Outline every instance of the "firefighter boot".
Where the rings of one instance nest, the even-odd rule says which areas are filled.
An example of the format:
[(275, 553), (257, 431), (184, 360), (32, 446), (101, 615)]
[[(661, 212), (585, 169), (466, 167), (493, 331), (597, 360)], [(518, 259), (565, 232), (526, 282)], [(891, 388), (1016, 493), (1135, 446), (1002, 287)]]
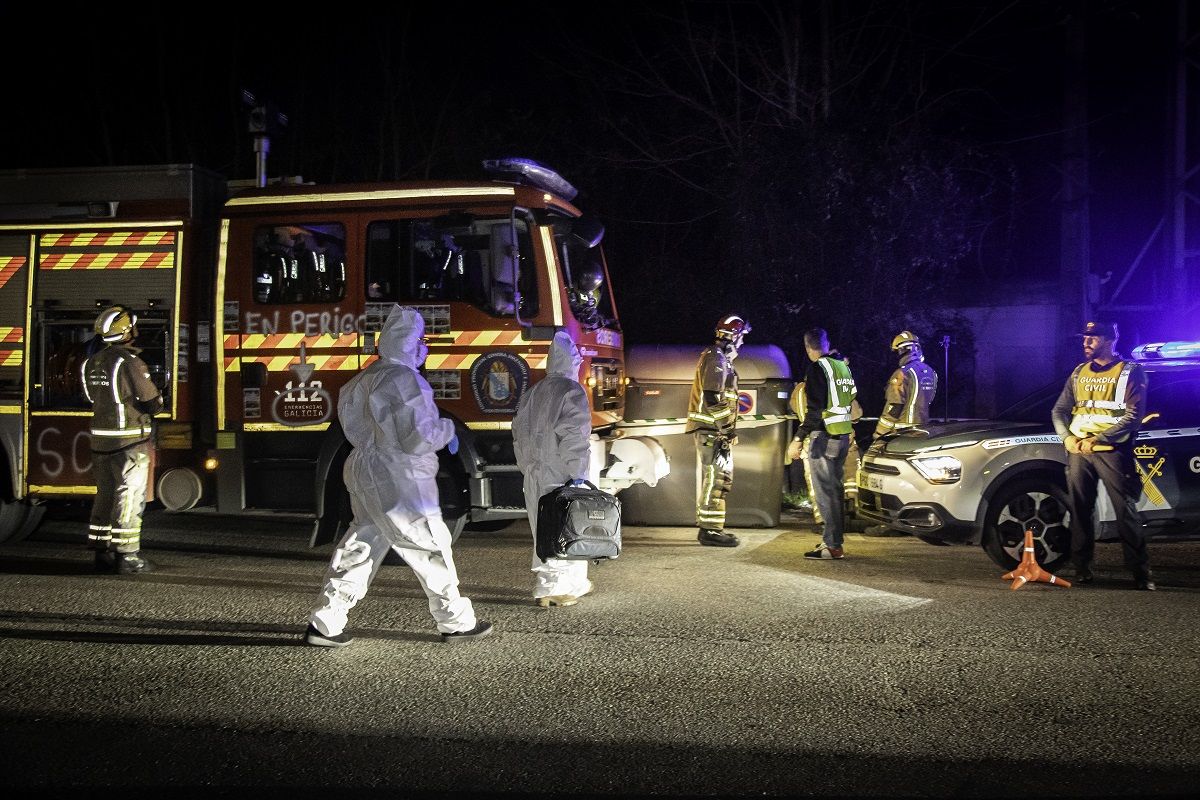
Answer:
[(735, 535), (724, 532), (701, 528), (698, 533), (697, 539), (702, 545), (722, 547), (735, 547), (739, 544), (739, 540)]
[(147, 559), (140, 556), (139, 552), (135, 552), (131, 553), (118, 553), (116, 559), (116, 570), (118, 574), (136, 574), (154, 571), (155, 565)]
[(106, 549), (98, 549), (94, 551), (94, 568), (97, 573), (112, 573), (116, 571), (117, 558), (115, 553)]

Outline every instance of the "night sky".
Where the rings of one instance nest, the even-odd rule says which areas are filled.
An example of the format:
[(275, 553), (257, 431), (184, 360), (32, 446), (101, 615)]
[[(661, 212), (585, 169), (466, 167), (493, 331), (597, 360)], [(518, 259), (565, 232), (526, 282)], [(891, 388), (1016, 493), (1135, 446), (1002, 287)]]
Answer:
[[(860, 363), (869, 368), (902, 316), (931, 333), (954, 303), (1046, 293), (1058, 278), (1065, 17), (1086, 14), (1093, 273), (1122, 275), (1164, 211), (1165, 113), (1174, 9), (1172, 2), (881, 2), (439, 5), (435, 8), (383, 10), (351, 4), (306, 14), (293, 6), (238, 12), (148, 6), (136, 11), (4, 8), (7, 112), (0, 134), (0, 168), (193, 162), (234, 178), (253, 178), (255, 161), (241, 92), (248, 89), (286, 113), (289, 123), (272, 141), (269, 171), (320, 182), (478, 176), (480, 160), (510, 154), (552, 165), (580, 189), (577, 205), (605, 219), (607, 252), (628, 342), (705, 342), (716, 318), (733, 309), (755, 321), (755, 339), (780, 342), (792, 355), (803, 328), (821, 324), (842, 341), (863, 338)], [(892, 288), (885, 299), (870, 299), (859, 283)]]

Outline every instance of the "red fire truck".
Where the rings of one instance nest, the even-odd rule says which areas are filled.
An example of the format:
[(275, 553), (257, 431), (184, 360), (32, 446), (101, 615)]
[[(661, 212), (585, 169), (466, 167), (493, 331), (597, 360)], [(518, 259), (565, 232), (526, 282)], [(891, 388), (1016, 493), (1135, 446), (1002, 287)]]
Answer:
[(289, 514), (311, 522), (313, 545), (333, 540), (348, 514), (341, 468), (349, 449), (335, 416), (339, 388), (375, 358), (375, 337), (393, 303), (415, 307), (426, 319), (430, 353), (424, 369), (442, 413), (455, 422), (461, 446), (456, 456), (443, 452), (439, 480), (443, 509), (452, 531), (497, 526), (524, 515), (524, 499), (512, 449), (510, 421), (525, 390), (543, 376), (550, 338), (567, 330), (585, 355), (580, 380), (588, 387), (593, 411), (592, 478), (614, 493), (638, 482), (653, 485), (670, 470), (662, 448), (651, 438), (622, 435), (625, 383), (623, 340), (601, 244), (604, 227), (572, 205), (576, 190), (554, 171), (526, 159), (487, 160), (483, 180), (316, 186), (298, 181), (235, 190), (222, 177), (193, 165), (0, 172), (0, 471), (0, 541), (19, 539), (36, 528), (46, 503), (90, 496), (89, 406), (81, 391), (78, 367), (92, 346), (92, 324), (100, 308), (121, 302), (139, 316), (139, 348), (167, 402), (155, 425), (154, 497), (172, 512), (207, 509), (229, 514)]

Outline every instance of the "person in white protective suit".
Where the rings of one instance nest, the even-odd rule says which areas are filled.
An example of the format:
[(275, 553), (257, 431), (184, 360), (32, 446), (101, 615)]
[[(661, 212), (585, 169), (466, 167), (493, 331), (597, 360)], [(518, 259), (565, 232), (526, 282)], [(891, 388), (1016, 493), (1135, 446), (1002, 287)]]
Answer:
[(493, 631), (490, 623), (477, 620), (471, 601), (460, 594), (448, 527), (442, 519), (437, 486), (438, 450), (445, 447), (456, 453), (457, 441), (452, 421), (439, 417), (430, 385), (418, 370), (428, 356), (422, 316), (413, 308), (394, 306), (379, 335), (378, 360), (347, 383), (339, 395), (338, 416), (352, 449), (342, 473), (351, 499), (353, 521), (333, 554), (318, 603), (311, 614), (304, 641), (316, 646), (341, 647), (353, 641), (344, 631), (349, 610), (364, 597), (389, 548), (395, 549), (414, 573), (427, 596), (429, 609), (445, 642), (458, 642), (481, 638)]
[[(523, 489), (530, 526), (536, 538), (539, 498), (568, 481), (587, 478), (590, 460), (591, 411), (586, 392), (578, 380), (582, 357), (568, 334), (560, 331), (554, 337), (550, 347), (545, 377), (531, 387), (522, 400), (513, 421), (512, 432), (517, 465), (523, 474)], [(574, 605), (594, 587), (587, 575), (587, 560), (547, 559), (544, 563), (534, 552), (531, 568), (535, 577), (533, 595), (537, 604), (542, 607)]]

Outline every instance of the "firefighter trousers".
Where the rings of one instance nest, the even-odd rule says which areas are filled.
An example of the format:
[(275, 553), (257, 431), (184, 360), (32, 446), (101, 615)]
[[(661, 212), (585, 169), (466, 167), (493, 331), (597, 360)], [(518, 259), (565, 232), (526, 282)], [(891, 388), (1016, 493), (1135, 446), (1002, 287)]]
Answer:
[(724, 531), (726, 511), (725, 498), (731, 489), (733, 478), (733, 462), (731, 448), (726, 440), (710, 432), (695, 432), (694, 436), (697, 455), (698, 481), (696, 521), (699, 528), (717, 532)]
[(91, 452), (92, 471), (97, 491), (93, 504), (89, 527), (89, 543), (95, 550), (109, 550), (121, 553), (135, 553), (139, 551), (142, 520), (145, 508), (150, 469), (150, 442), (143, 442), (112, 452)]

